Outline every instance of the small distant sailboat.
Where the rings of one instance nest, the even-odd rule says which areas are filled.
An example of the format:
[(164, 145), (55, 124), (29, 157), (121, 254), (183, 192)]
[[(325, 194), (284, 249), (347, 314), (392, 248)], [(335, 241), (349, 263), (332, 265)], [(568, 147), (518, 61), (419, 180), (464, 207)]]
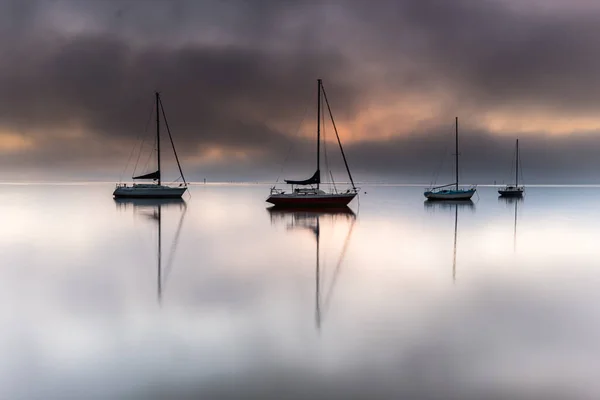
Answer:
[(515, 184), (506, 186), (502, 189), (498, 190), (499, 195), (503, 197), (522, 197), (524, 193), (524, 186), (519, 184), (519, 168), (520, 160), (519, 145), (519, 141), (517, 138), (516, 143), (516, 165), (515, 180)]
[[(432, 187), (425, 190), (424, 195), (428, 200), (470, 200), (476, 191), (476, 186), (471, 186), (468, 188), (459, 188), (459, 152), (458, 129), (458, 117), (456, 117), (455, 124), (455, 162), (456, 182), (454, 183), (436, 187)], [(454, 186), (454, 188), (450, 187)]]
[[(318, 79), (317, 125), (317, 160), (316, 171), (310, 178), (303, 180), (285, 180), (285, 183), (291, 185), (291, 192), (287, 193), (284, 191), (273, 187), (269, 196), (266, 201), (278, 207), (345, 207), (357, 195), (358, 190), (355, 186), (336, 127), (328, 100), (321, 79)], [(340, 193), (334, 188), (334, 192), (326, 192), (320, 189), (321, 180), (320, 163), (321, 119), (322, 98), (324, 99), (329, 113), (348, 175), (352, 188)], [(302, 186), (301, 189), (294, 186)]]
[[(118, 183), (113, 193), (114, 198), (151, 198), (155, 199), (166, 198), (180, 198), (187, 189), (187, 183), (184, 178), (180, 163), (177, 155), (160, 96), (158, 92), (155, 93), (156, 111), (156, 144), (157, 170), (153, 172), (132, 177), (133, 180), (152, 180), (157, 183), (146, 183), (142, 184), (134, 183), (131, 187), (123, 183)], [(171, 144), (183, 183), (176, 187), (161, 184), (161, 162), (160, 119), (161, 111)]]

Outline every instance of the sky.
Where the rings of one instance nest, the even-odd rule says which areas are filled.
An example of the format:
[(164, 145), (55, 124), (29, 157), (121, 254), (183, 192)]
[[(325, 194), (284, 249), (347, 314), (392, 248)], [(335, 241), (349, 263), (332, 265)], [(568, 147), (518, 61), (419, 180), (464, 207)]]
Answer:
[[(600, 5), (591, 0), (378, 0), (298, 1), (188, 0), (0, 0), (0, 181), (34, 180), (116, 180), (130, 178), (137, 156), (135, 150), (142, 137), (144, 152), (152, 147), (151, 113), (154, 91), (159, 90), (186, 178), (193, 181), (273, 181), (279, 177), (302, 179), (311, 176), (315, 168), (316, 78), (322, 78), (351, 169), (357, 181), (400, 183), (452, 182), (454, 117), (460, 117), (461, 178), (466, 184), (510, 181), (515, 139), (520, 138), (523, 178), (530, 183), (600, 183), (600, 57), (596, 44), (600, 35)], [(326, 155), (338, 181), (346, 179), (331, 125), (325, 125)], [(163, 177), (178, 175), (167, 146)], [(147, 169), (147, 157), (143, 151), (137, 170)]]

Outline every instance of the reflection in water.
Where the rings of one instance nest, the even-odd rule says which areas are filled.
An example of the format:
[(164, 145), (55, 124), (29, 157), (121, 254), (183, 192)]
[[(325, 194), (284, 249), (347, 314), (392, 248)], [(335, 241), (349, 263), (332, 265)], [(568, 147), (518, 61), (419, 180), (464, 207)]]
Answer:
[(507, 205), (514, 204), (514, 221), (513, 244), (513, 252), (516, 252), (516, 247), (517, 227), (518, 205), (518, 204), (524, 200), (522, 197), (499, 197), (498, 200), (502, 203), (506, 203)]
[[(515, 202), (498, 202), (495, 190), (482, 188), (476, 207), (437, 204), (415, 213), (422, 195), (420, 187), (373, 187), (361, 201), (361, 209), (326, 312), (326, 295), (353, 216), (320, 216), (319, 299), (317, 318), (322, 318), (321, 333), (315, 327), (315, 250), (316, 218), (273, 213), (274, 226), (263, 204), (264, 185), (220, 185), (192, 186), (191, 191), (203, 191), (202, 201), (189, 201), (170, 275), (164, 280), (162, 309), (156, 301), (157, 235), (158, 208), (147, 202), (115, 202), (105, 194), (113, 185), (1, 185), (3, 199), (2, 250), (3, 264), (0, 270), (0, 376), (2, 399), (84, 398), (103, 399), (350, 399), (600, 399), (600, 381), (596, 378), (600, 355), (600, 316), (596, 306), (600, 300), (598, 188), (536, 188), (517, 204), (519, 264), (512, 264), (511, 239)], [(184, 203), (161, 204), (163, 271)], [(452, 285), (453, 234), (456, 223), (456, 287)], [(203, 268), (186, 268), (200, 257)], [(308, 228), (286, 231), (287, 223)]]
[(457, 200), (437, 201), (425, 200), (424, 205), (425, 209), (433, 210), (438, 209), (453, 209), (457, 208), (475, 210), (476, 208), (474, 203), (470, 200)]
[(456, 269), (457, 247), (458, 217), (458, 212), (459, 208), (464, 209), (468, 209), (475, 212), (475, 207), (474, 203), (470, 200), (442, 201), (434, 201), (426, 200), (424, 203), (425, 209), (433, 210), (438, 209), (449, 210), (454, 209), (454, 231), (453, 254), (452, 272), (453, 282), (457, 281), (456, 280)]
[[(162, 297), (163, 287), (171, 270), (175, 254), (187, 208), (187, 204), (182, 198), (164, 199), (144, 199), (122, 198), (115, 198), (114, 200), (118, 209), (126, 210), (132, 206), (134, 213), (146, 216), (157, 223), (157, 297), (160, 304)], [(163, 272), (162, 263), (162, 208), (177, 207), (182, 211), (171, 247), (165, 270)]]
[[(316, 328), (320, 331), (323, 315), (327, 312), (332, 294), (347, 250), (356, 220), (356, 216), (352, 210), (347, 207), (331, 209), (282, 209), (271, 206), (268, 210), (272, 223), (280, 221), (287, 221), (287, 230), (298, 230), (305, 229), (311, 231), (314, 235), (316, 240), (315, 281), (315, 320)], [(344, 241), (344, 244), (335, 267), (329, 287), (326, 289), (324, 302), (322, 299), (322, 286), (323, 272), (320, 265), (320, 229), (321, 221), (326, 219), (330, 220), (332, 224), (336, 224), (341, 220), (350, 221), (350, 227)]]
[(457, 281), (456, 280), (456, 257), (457, 241), (457, 237), (458, 209), (458, 205), (455, 205), (455, 209), (454, 230), (454, 235), (453, 256), (453, 282)]

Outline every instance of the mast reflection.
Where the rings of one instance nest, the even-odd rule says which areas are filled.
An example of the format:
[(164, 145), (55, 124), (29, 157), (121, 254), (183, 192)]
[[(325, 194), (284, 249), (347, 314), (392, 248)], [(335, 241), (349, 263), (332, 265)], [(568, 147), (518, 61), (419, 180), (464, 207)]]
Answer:
[(514, 204), (514, 219), (513, 242), (513, 252), (516, 253), (517, 235), (518, 210), (518, 204), (525, 200), (521, 197), (498, 197), (498, 201), (509, 205)]
[(452, 277), (454, 284), (456, 281), (456, 277), (457, 269), (456, 271), (457, 248), (458, 219), (458, 212), (459, 208), (467, 210), (475, 211), (475, 204), (470, 200), (457, 200), (455, 201), (441, 201), (437, 202), (425, 201), (424, 204), (426, 210), (433, 211), (437, 209), (444, 210), (454, 210), (454, 231), (453, 252), (452, 273)]
[[(157, 297), (159, 304), (161, 304), (163, 291), (166, 281), (171, 270), (184, 219), (187, 211), (187, 204), (182, 198), (162, 199), (145, 199), (123, 198), (115, 198), (114, 200), (118, 210), (122, 211), (126, 211), (131, 208), (134, 214), (142, 215), (156, 223), (157, 231)], [(162, 265), (162, 214), (163, 208), (174, 208), (178, 207), (182, 212), (178, 222), (176, 232), (170, 250), (168, 259), (164, 271)]]
[[(308, 230), (314, 235), (316, 242), (315, 271), (315, 325), (317, 330), (321, 331), (322, 320), (328, 309), (332, 295), (350, 240), (356, 220), (356, 214), (348, 207), (329, 209), (287, 209), (272, 207), (267, 209), (270, 215), (271, 223), (285, 222), (287, 230)], [(331, 221), (332, 225), (341, 221), (350, 222), (350, 226), (341, 252), (335, 267), (331, 281), (325, 293), (322, 292), (324, 274), (320, 264), (320, 231), (321, 223), (326, 220)], [(326, 298), (321, 297), (324, 294)]]

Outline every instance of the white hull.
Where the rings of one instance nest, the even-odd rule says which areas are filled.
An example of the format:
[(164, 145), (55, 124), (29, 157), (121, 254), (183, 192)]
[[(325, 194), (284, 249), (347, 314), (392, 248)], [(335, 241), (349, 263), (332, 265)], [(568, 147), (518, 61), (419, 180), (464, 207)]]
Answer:
[(113, 193), (114, 198), (153, 198), (157, 199), (166, 198), (180, 198), (187, 189), (186, 187), (173, 187), (158, 185), (135, 185), (131, 186), (118, 186)]

